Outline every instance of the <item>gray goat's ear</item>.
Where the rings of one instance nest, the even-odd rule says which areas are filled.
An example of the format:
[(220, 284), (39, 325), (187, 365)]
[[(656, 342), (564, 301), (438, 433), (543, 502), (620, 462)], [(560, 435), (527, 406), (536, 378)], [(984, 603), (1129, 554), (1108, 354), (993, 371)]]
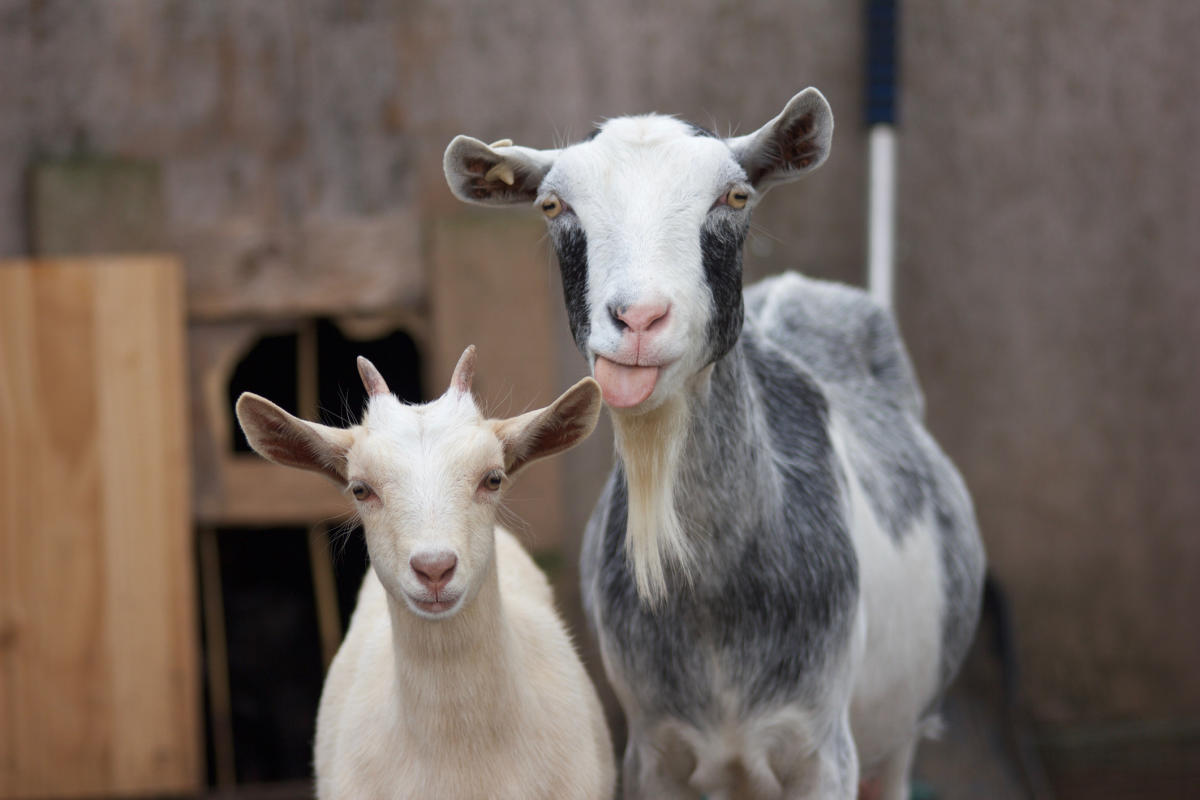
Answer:
[(780, 114), (757, 131), (747, 135), (726, 140), (734, 155), (745, 171), (751, 184), (762, 192), (774, 185), (799, 179), (819, 167), (829, 155), (834, 124), (832, 113), (827, 101), (819, 91), (810, 87), (797, 94), (789, 101)]
[(541, 182), (554, 163), (559, 150), (540, 150), (513, 145), (511, 140), (502, 140), (489, 145), (470, 137), (460, 135), (454, 138), (445, 151), (443, 162), (445, 176), (452, 193), (458, 198), (468, 203), (484, 205), (529, 205), (537, 198)]
[(511, 478), (532, 462), (572, 448), (587, 437), (594, 430), (601, 408), (601, 392), (598, 382), (587, 376), (564, 393), (550, 406), (509, 419), (494, 422), (496, 433), (502, 444), (505, 462), (505, 471)]
[(353, 435), (350, 430), (331, 427), (302, 420), (284, 411), (272, 402), (252, 393), (242, 393), (236, 404), (237, 418), (252, 448), (260, 455), (274, 463), (317, 472), (344, 486), (346, 481), (346, 455), (353, 442)]

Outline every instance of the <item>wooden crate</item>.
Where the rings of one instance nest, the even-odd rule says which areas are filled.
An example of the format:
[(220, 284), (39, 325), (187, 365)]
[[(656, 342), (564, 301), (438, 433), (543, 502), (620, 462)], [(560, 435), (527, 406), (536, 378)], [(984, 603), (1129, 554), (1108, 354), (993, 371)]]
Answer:
[(167, 257), (110, 258), (0, 263), (0, 798), (73, 797), (195, 791), (201, 782), (195, 595), (190, 520), (183, 287), (179, 262)]

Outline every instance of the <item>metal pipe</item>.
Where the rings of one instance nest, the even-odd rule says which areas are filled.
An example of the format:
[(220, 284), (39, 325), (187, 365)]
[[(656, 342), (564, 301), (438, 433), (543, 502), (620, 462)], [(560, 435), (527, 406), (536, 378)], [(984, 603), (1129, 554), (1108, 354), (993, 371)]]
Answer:
[(895, 264), (895, 184), (896, 176), (895, 153), (895, 129), (889, 124), (878, 124), (871, 128), (869, 134), (869, 193), (867, 286), (872, 297), (886, 308), (892, 308)]
[(865, 119), (869, 129), (867, 287), (873, 298), (888, 309), (893, 305), (895, 261), (895, 200), (896, 178), (895, 140), (897, 82), (897, 32), (899, 21), (898, 0), (866, 0), (866, 26)]

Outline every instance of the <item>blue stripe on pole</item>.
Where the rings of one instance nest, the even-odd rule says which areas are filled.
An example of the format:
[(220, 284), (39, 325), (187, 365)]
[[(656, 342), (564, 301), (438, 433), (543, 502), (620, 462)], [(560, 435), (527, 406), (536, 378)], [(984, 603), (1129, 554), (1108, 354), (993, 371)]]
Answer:
[(866, 0), (866, 23), (865, 118), (868, 126), (878, 124), (895, 124), (897, 120), (896, 103), (898, 92), (897, 38), (899, 23), (898, 0)]

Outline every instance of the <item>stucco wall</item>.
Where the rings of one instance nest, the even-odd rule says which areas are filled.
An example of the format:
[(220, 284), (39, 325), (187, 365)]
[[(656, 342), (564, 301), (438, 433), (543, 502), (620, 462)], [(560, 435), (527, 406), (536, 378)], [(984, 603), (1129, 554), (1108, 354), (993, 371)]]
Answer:
[(1200, 600), (1200, 416), (1200, 161), (1193, 153), (1200, 131), (1200, 80), (1192, 44), (1200, 35), (1200, 6), (1184, 3), (944, 3), (913, 3), (904, 39), (904, 136), (900, 145), (900, 318), (928, 394), (930, 425), (961, 467), (974, 494), (994, 569), (1012, 592), (1027, 691), (1042, 723), (1200, 716), (1200, 638), (1193, 633)]
[[(1200, 5), (1165, 1), (1079, 3), (930, 1), (905, 4), (900, 169), (898, 313), (928, 397), (930, 423), (973, 489), (995, 571), (1013, 593), (1025, 680), (1037, 720), (1046, 727), (1127, 719), (1200, 719), (1200, 645), (1191, 616), (1200, 605), (1200, 420), (1200, 224), (1200, 114), (1193, 44), (1200, 39)], [(789, 268), (851, 282), (861, 274), (864, 191), (859, 5), (828, 0), (744, 4), (709, 0), (668, 8), (626, 0), (605, 3), (371, 2), (1, 2), (0, 7), (0, 255), (28, 250), (27, 171), (34, 159), (79, 154), (149, 160), (160, 166), (169, 244), (185, 257), (193, 307), (211, 314), (422, 303), (439, 221), (463, 214), (440, 179), (440, 151), (455, 132), (545, 147), (583, 135), (601, 117), (655, 109), (742, 133), (766, 121), (800, 87), (816, 84), (828, 97), (839, 121), (831, 161), (805, 183), (774, 190), (757, 215), (747, 254), (748, 276)], [(601, 481), (610, 446), (602, 431), (566, 464), (572, 531), (579, 529)], [(583, 370), (561, 323), (552, 385), (564, 386)], [(529, 270), (554, 282), (547, 255), (531, 240)], [(522, 406), (548, 400), (512, 389)]]

